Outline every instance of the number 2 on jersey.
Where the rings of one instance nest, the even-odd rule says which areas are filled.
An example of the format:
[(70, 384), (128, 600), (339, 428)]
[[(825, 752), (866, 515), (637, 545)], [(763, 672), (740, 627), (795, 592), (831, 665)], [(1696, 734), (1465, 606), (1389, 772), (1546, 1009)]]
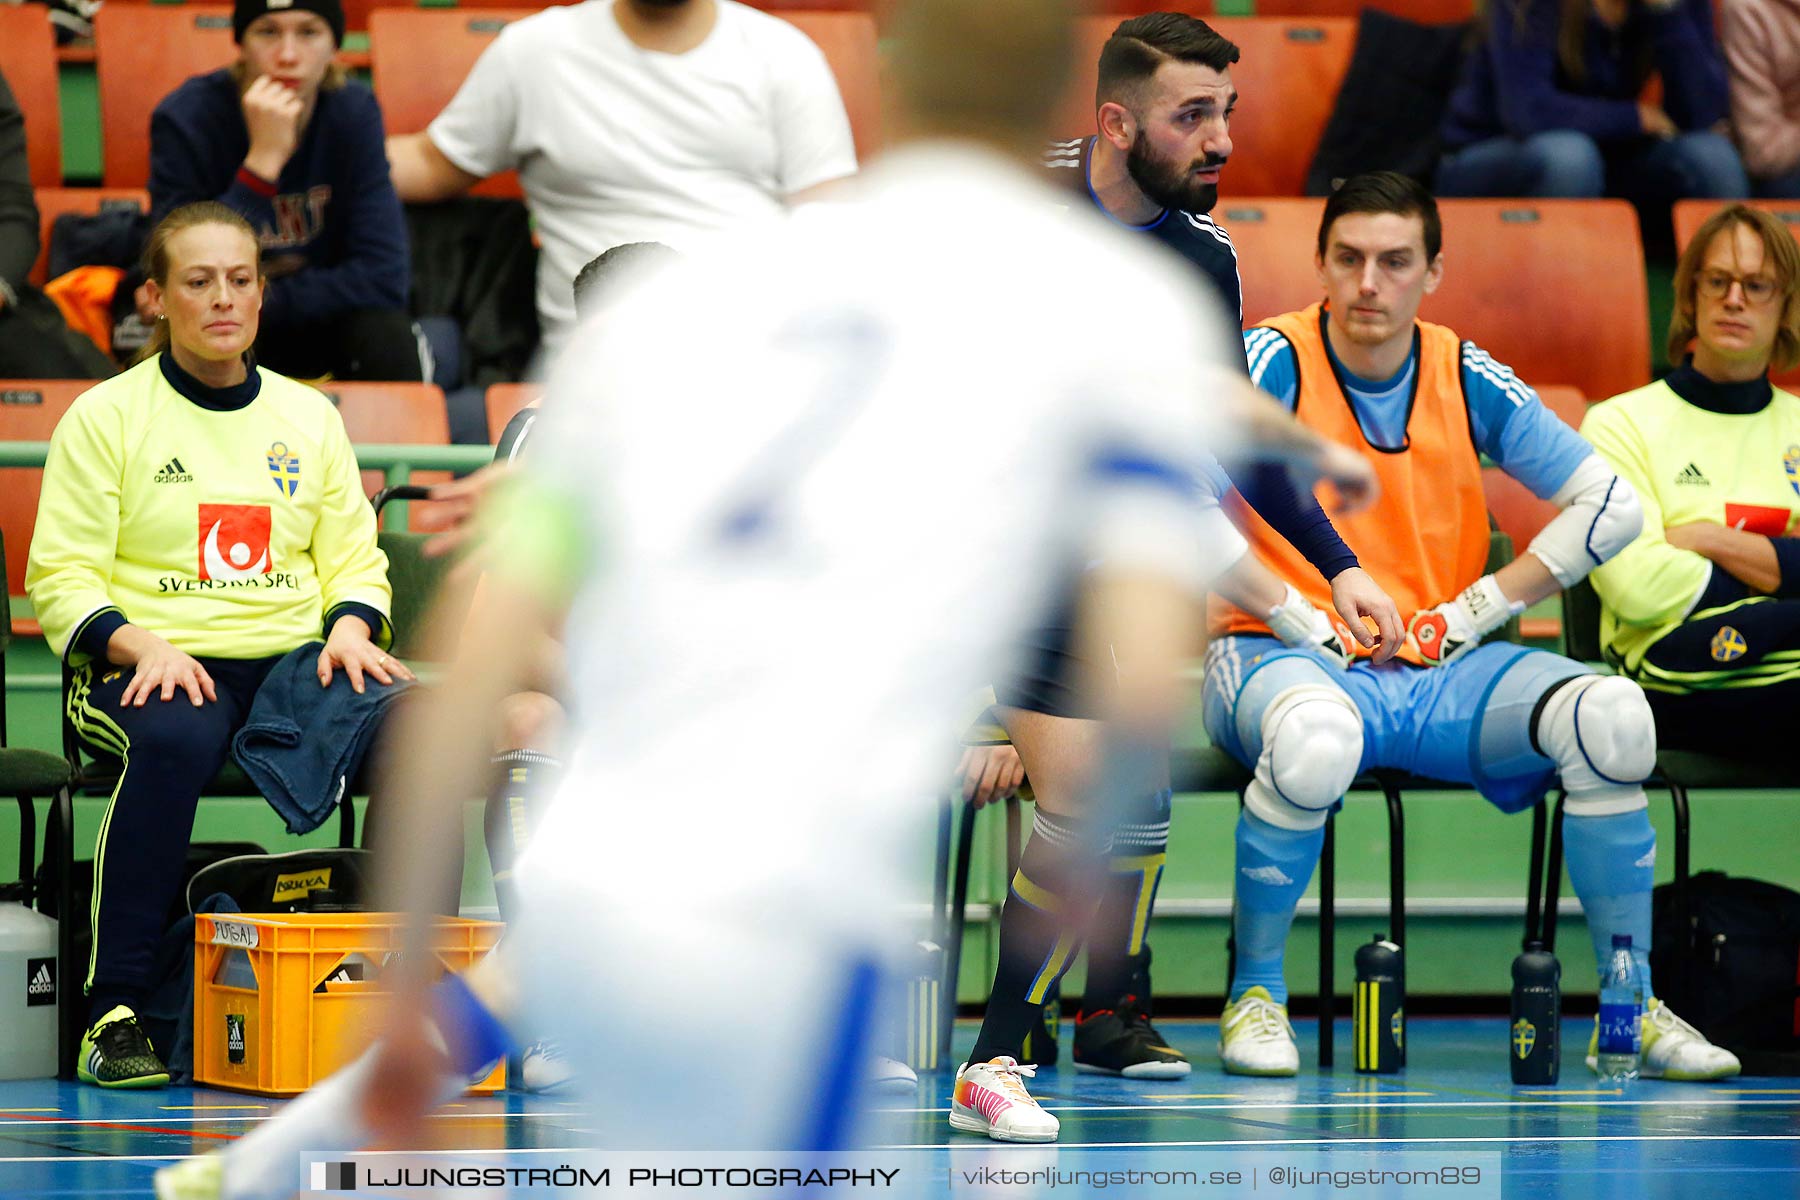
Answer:
[(796, 380), (812, 377), (812, 394), (795, 419), (775, 433), (740, 479), (723, 493), (727, 498), (718, 532), (723, 541), (743, 542), (765, 535), (774, 528), (779, 508), (797, 483), (845, 433), (873, 392), (888, 363), (892, 345), (886, 328), (869, 312), (851, 309), (802, 313), (785, 324), (775, 334), (774, 347), (796, 360)]

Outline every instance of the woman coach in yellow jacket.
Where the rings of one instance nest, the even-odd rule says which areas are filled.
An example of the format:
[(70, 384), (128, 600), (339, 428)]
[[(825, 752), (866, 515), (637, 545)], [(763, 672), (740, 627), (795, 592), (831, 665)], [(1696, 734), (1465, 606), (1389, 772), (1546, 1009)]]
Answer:
[(1607, 657), (1643, 687), (1655, 713), (1659, 745), (1763, 756), (1791, 753), (1784, 738), (1762, 736), (1762, 730), (1788, 728), (1800, 711), (1800, 452), (1800, 398), (1771, 385), (1768, 372), (1800, 362), (1800, 248), (1779, 221), (1767, 213), (1736, 204), (1703, 224), (1678, 262), (1669, 353), (1678, 362), (1693, 343), (1691, 357), (1662, 381), (1591, 407), (1580, 431), (1637, 492), (1646, 514), (1640, 538), (1591, 575), (1602, 604), (1602, 639)]
[(323, 635), (319, 682), (363, 690), (366, 676), (386, 685), (411, 674), (382, 648), (390, 642), (387, 566), (342, 420), (323, 394), (249, 362), (264, 291), (256, 237), (241, 215), (208, 201), (175, 209), (155, 227), (145, 252), (158, 331), (137, 366), (81, 395), (54, 431), (25, 584), (49, 642), (75, 671), (68, 710), (84, 741), (123, 760), (123, 771), (102, 823), (96, 853), (93, 950), (86, 984), (92, 1007), (77, 1070), (81, 1080), (107, 1087), (153, 1087), (167, 1083), (167, 1072), (134, 1015), (150, 988), (153, 950), (178, 884), (200, 791), (220, 766), (261, 682), (281, 656)]

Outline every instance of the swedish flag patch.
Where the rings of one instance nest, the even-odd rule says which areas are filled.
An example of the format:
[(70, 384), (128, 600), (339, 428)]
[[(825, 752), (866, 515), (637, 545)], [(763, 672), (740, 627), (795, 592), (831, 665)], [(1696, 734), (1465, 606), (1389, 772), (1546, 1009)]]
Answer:
[(278, 491), (289, 498), (296, 495), (300, 485), (301, 471), (299, 456), (289, 454), (285, 443), (277, 442), (271, 445), (266, 456), (269, 473)]
[(1748, 650), (1747, 640), (1739, 630), (1730, 626), (1723, 626), (1712, 638), (1710, 646), (1711, 657), (1718, 662), (1731, 662), (1743, 656)]

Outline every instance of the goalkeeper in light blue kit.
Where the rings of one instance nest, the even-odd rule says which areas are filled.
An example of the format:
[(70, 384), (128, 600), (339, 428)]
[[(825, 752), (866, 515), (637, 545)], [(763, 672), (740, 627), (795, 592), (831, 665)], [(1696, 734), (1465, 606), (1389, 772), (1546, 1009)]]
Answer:
[[(1237, 831), (1236, 968), (1220, 1031), (1225, 1071), (1250, 1075), (1293, 1075), (1299, 1060), (1287, 1014), (1282, 953), (1295, 910), (1322, 848), (1326, 818), (1360, 770), (1382, 767), (1470, 785), (1505, 813), (1526, 810), (1557, 780), (1568, 794), (1563, 831), (1570, 877), (1586, 913), (1599, 968), (1605, 970), (1614, 934), (1629, 934), (1645, 981), (1644, 1075), (1707, 1080), (1735, 1074), (1739, 1064), (1653, 998), (1648, 967), (1655, 840), (1641, 783), (1655, 765), (1654, 715), (1637, 684), (1548, 652), (1480, 642), (1526, 606), (1571, 585), (1633, 541), (1643, 521), (1635, 491), (1504, 366), (1447, 328), (1416, 320), (1419, 306), (1442, 278), (1441, 230), (1434, 198), (1407, 176), (1383, 173), (1353, 177), (1326, 201), (1315, 260), (1327, 302), (1272, 318), (1244, 334), (1252, 378), (1314, 432), (1350, 444), (1366, 442), (1382, 485), (1378, 505), (1337, 522), (1348, 545), (1409, 620), (1406, 642), (1394, 662), (1342, 664), (1272, 637), (1269, 623), (1220, 600), (1213, 604), (1203, 710), (1211, 739), (1255, 771)], [(1481, 480), (1482, 453), (1561, 511), (1511, 564), (1487, 575), (1488, 522)], [(1243, 515), (1248, 538), (1263, 563), (1323, 607), (1314, 573), (1252, 513)]]

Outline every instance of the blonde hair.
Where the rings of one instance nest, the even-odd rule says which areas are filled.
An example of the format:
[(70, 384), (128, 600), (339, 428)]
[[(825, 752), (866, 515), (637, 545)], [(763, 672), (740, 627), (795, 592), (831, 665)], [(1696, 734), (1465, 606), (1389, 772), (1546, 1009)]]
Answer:
[(1696, 278), (1714, 239), (1736, 226), (1744, 226), (1759, 236), (1763, 244), (1765, 268), (1773, 270), (1780, 288), (1782, 309), (1769, 366), (1780, 372), (1800, 362), (1800, 245), (1780, 220), (1768, 212), (1739, 203), (1728, 206), (1709, 218), (1689, 241), (1678, 262), (1673, 281), (1674, 303), (1667, 346), (1670, 362), (1680, 362), (1698, 332)]
[(1067, 87), (1074, 58), (1073, 0), (907, 0), (897, 15), (889, 71), (897, 123), (919, 134), (967, 137), (1000, 144), (1020, 152), (1034, 151), (1049, 134), (1048, 124)]
[[(166, 289), (172, 266), (169, 244), (173, 237), (186, 230), (207, 225), (221, 225), (240, 231), (251, 242), (259, 281), (262, 277), (259, 241), (253, 227), (241, 214), (217, 201), (200, 201), (177, 207), (164, 216), (152, 230), (147, 240), (143, 256), (143, 267), (147, 278), (155, 281), (160, 288)], [(159, 319), (155, 324), (150, 337), (134, 358), (135, 365), (169, 349), (170, 339), (167, 319)]]

